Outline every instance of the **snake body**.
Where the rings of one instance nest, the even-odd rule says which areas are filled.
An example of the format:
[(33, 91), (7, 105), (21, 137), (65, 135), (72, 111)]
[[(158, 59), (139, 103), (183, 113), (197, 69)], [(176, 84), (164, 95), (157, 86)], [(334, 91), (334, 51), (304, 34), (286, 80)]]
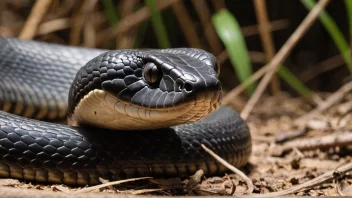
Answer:
[[(12, 38), (0, 38), (0, 108), (4, 111), (0, 111), (0, 176), (38, 182), (61, 183), (72, 185), (91, 185), (99, 183), (99, 177), (110, 180), (142, 176), (164, 177), (179, 176), (188, 176), (202, 168), (206, 175), (222, 174), (226, 169), (205, 152), (201, 146), (202, 143), (235, 166), (243, 166), (248, 160), (251, 150), (251, 139), (247, 125), (235, 111), (223, 106), (205, 118), (193, 123), (185, 122), (199, 120), (206, 113), (199, 110), (205, 105), (208, 113), (217, 109), (217, 103), (205, 102), (214, 100), (214, 95), (203, 94), (203, 87), (219, 89), (217, 78), (213, 78), (214, 68), (209, 69), (214, 63), (214, 58), (204, 51), (195, 49), (140, 50), (127, 50), (111, 51), (64, 46), (32, 41), (25, 41)], [(119, 100), (112, 103), (118, 111), (117, 104), (124, 104), (125, 114), (131, 114), (126, 105), (133, 102), (133, 108), (148, 108), (163, 111), (164, 107), (170, 112), (186, 103), (193, 108), (186, 109), (192, 116), (180, 116), (171, 118), (164, 122), (172, 122), (171, 127), (164, 127), (163, 121), (150, 123), (149, 117), (138, 114), (149, 129), (141, 129), (137, 118), (130, 120), (136, 130), (114, 130), (101, 128), (100, 116), (97, 116), (98, 107), (94, 112), (96, 123), (78, 123), (84, 127), (55, 124), (39, 120), (51, 121), (64, 119), (67, 114), (75, 119), (85, 117), (88, 112), (78, 116), (76, 111), (92, 90), (100, 93), (105, 90), (104, 95), (119, 95)], [(167, 81), (180, 81), (161, 78), (157, 86), (145, 84), (142, 74), (145, 60), (152, 61), (174, 78), (192, 78), (203, 69), (212, 79), (204, 76), (193, 82), (203, 82), (203, 84), (191, 84), (192, 92), (185, 83), (193, 83), (187, 79), (182, 82), (182, 90), (177, 86), (170, 86)], [(124, 64), (122, 71), (130, 78), (123, 77), (125, 86), (122, 90), (118, 80), (108, 82), (101, 73), (108, 73), (109, 68), (118, 71), (114, 66)], [(157, 91), (150, 96), (147, 91), (140, 97), (133, 97), (142, 90), (147, 87)], [(188, 66), (180, 72), (190, 73), (195, 75), (179, 75), (177, 66), (183, 64)], [(113, 120), (114, 123), (124, 124), (125, 120)], [(171, 100), (165, 93), (175, 92)], [(115, 57), (128, 57), (118, 62)], [(137, 64), (133, 65), (133, 60), (137, 60)], [(193, 94), (199, 89), (199, 94)], [(104, 86), (101, 81), (107, 82)]]

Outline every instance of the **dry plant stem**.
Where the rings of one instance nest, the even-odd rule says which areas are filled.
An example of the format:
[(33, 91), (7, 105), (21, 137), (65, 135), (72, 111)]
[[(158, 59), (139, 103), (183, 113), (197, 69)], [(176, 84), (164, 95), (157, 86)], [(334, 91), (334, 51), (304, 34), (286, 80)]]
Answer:
[(166, 190), (161, 188), (159, 189), (147, 189), (135, 190), (131, 192), (130, 193), (130, 194), (135, 195), (137, 195), (147, 193), (161, 191)]
[(308, 120), (310, 118), (318, 113), (322, 112), (329, 108), (333, 105), (337, 103), (343, 99), (345, 95), (349, 93), (352, 89), (352, 80), (344, 85), (337, 91), (330, 96), (324, 101), (320, 103), (319, 104), (317, 108), (299, 118), (294, 122), (297, 124), (301, 123), (300, 122)]
[(281, 143), (289, 141), (303, 136), (306, 135), (306, 134), (308, 130), (304, 129), (299, 129), (301, 130), (297, 130), (281, 134), (280, 134), (275, 137), (275, 142), (277, 143)]
[[(273, 58), (275, 54), (275, 52), (274, 41), (273, 43), (270, 27), (270, 22), (268, 18), (267, 9), (265, 0), (254, 0), (254, 8), (255, 6), (257, 20), (259, 25), (260, 35), (262, 43), (266, 57), (267, 62), (270, 62)], [(275, 94), (280, 91), (280, 82), (278, 76), (279, 75), (274, 75), (271, 82), (271, 92)]]
[(244, 179), (247, 184), (248, 189), (247, 190), (245, 193), (246, 194), (251, 194), (253, 192), (254, 188), (254, 186), (250, 178), (247, 177), (244, 173), (227, 162), (204, 145), (202, 144), (203, 149), (215, 158), (216, 160), (229, 169), (240, 176), (240, 177)]
[(297, 192), (301, 190), (311, 188), (320, 185), (324, 183), (340, 177), (344, 175), (346, 173), (352, 171), (352, 163), (348, 163), (339, 167), (334, 170), (327, 172), (311, 180), (288, 189), (276, 192), (264, 194), (252, 194), (248, 196), (255, 197), (271, 197), (282, 196), (290, 194)]
[[(108, 28), (99, 34), (104, 35), (97, 39), (97, 44), (103, 43), (103, 41), (107, 41), (111, 39), (116, 38), (116, 35), (129, 31), (129, 30), (150, 17), (150, 11), (148, 7), (144, 6), (131, 14), (121, 19), (116, 27), (112, 28)], [(162, 0), (158, 0), (157, 3), (157, 7), (158, 11), (161, 11), (169, 7), (175, 3), (182, 0), (167, 0), (169, 1)]]
[(225, 8), (225, 1), (223, 0), (212, 0), (211, 2), (216, 11), (217, 12), (224, 8)]
[(81, 41), (81, 34), (83, 27), (84, 29), (85, 22), (88, 17), (89, 14), (92, 14), (92, 9), (93, 11), (94, 7), (98, 0), (85, 0), (79, 10), (75, 15), (72, 22), (72, 27), (70, 37), (70, 42), (69, 40), (70, 45), (78, 45)]
[(47, 11), (52, 1), (50, 0), (37, 0), (34, 5), (28, 18), (22, 30), (19, 35), (19, 38), (22, 39), (32, 39), (35, 35), (37, 31), (38, 26), (42, 19), (44, 15)]
[(193, 0), (191, 1), (196, 11), (202, 25), (204, 29), (204, 33), (207, 40), (209, 44), (210, 50), (215, 54), (217, 54), (221, 52), (221, 46), (222, 46), (219, 38), (211, 22), (211, 15), (210, 10), (206, 3), (206, 1), (198, 0)]
[(331, 0), (320, 0), (303, 21), (282, 47), (269, 64), (270, 69), (265, 75), (258, 86), (241, 113), (242, 119), (247, 119), (254, 106), (257, 102), (266, 88), (271, 79), (280, 65), (285, 59), (297, 43), (303, 36), (311, 26), (315, 22), (319, 15), (330, 1)]
[[(252, 63), (259, 63), (264, 64), (266, 63), (265, 54), (261, 52), (253, 51), (248, 51), (249, 56)], [(228, 59), (228, 55), (226, 50), (223, 51), (217, 55), (217, 59), (219, 64), (221, 65)]]
[(47, 13), (45, 17), (45, 21), (50, 21), (61, 18), (66, 17), (67, 17), (77, 3), (76, 1), (68, 0), (62, 0), (60, 1), (52, 1), (51, 7), (54, 8), (54, 9)]
[[(133, 48), (133, 44), (136, 38), (138, 27), (138, 26), (134, 27), (133, 27), (129, 30), (125, 32), (117, 34), (116, 39), (116, 45), (117, 49), (126, 49)], [(121, 6), (120, 17), (123, 18), (133, 13), (134, 11), (135, 6), (139, 3), (139, 0), (131, 0), (127, 1), (120, 1)]]
[(95, 47), (96, 33), (94, 26), (95, 24), (95, 20), (94, 13), (92, 13), (87, 16), (87, 20), (84, 25), (83, 38), (83, 45), (84, 47), (93, 48)]
[[(145, 7), (143, 7), (141, 8), (135, 12), (127, 16), (122, 19), (121, 20), (116, 28), (114, 28), (114, 33), (116, 34), (128, 31), (131, 27), (133, 27), (146, 19), (150, 17), (150, 12), (149, 8)], [(166, 1), (162, 0), (158, 0), (157, 3), (157, 8), (160, 12), (161, 11), (167, 8), (173, 4), (181, 0), (170, 0)]]
[(151, 179), (153, 177), (142, 177), (140, 178), (135, 178), (123, 180), (109, 182), (102, 184), (81, 189), (76, 191), (76, 193), (81, 193), (86, 192), (84, 193), (100, 189), (106, 187), (114, 185), (117, 185), (123, 183), (134, 181), (147, 179)]
[[(269, 64), (267, 64), (260, 69), (255, 72), (246, 82), (241, 84), (235, 88), (230, 91), (223, 99), (223, 104), (227, 105), (228, 104), (236, 97), (240, 94), (252, 83), (256, 81), (260, 78), (267, 72), (269, 71)], [(288, 24), (287, 19), (283, 20), (272, 21), (270, 26), (272, 26), (271, 31), (279, 30), (288, 27)], [(264, 57), (260, 54), (254, 54), (254, 52), (250, 52), (249, 54), (252, 62), (264, 63)], [(245, 32), (250, 32), (250, 28), (253, 33), (252, 36), (254, 33), (254, 29), (256, 30), (255, 33), (256, 34), (258, 33), (257, 29), (259, 28), (255, 25), (256, 26), (250, 26), (242, 28), (242, 32), (245, 36)], [(225, 50), (219, 54), (217, 58), (218, 58), (219, 62), (225, 62), (228, 57), (227, 51)], [(280, 29), (279, 26), (278, 28), (280, 22), (280, 24), (286, 23), (287, 25), (280, 25)]]
[(223, 98), (222, 103), (222, 104), (226, 105), (231, 103), (231, 101), (244, 91), (250, 84), (256, 81), (261, 78), (264, 74), (268, 72), (270, 68), (269, 65), (266, 65), (258, 70), (248, 79), (243, 83), (240, 84), (240, 85), (233, 89)]
[(56, 19), (46, 22), (42, 23), (39, 27), (37, 33), (37, 35), (44, 35), (57, 31), (70, 28), (71, 26), (71, 19), (69, 18), (59, 18), (61, 19)]
[[(288, 26), (288, 20), (284, 19), (279, 19), (281, 20), (272, 21), (269, 25), (269, 27), (271, 31), (275, 31), (287, 28)], [(246, 36), (251, 36), (259, 34), (258, 27), (257, 25), (249, 25), (251, 26), (242, 27), (241, 29), (243, 36), (248, 37)], [(264, 57), (262, 52), (251, 52), (250, 50), (249, 54), (251, 61), (255, 63), (266, 63), (265, 60), (265, 54)], [(217, 57), (218, 60), (220, 65), (228, 59), (228, 55), (226, 50), (224, 50), (218, 54)]]
[[(272, 32), (288, 28), (290, 23), (288, 19), (281, 19), (277, 20), (271, 21), (268, 27)], [(254, 36), (259, 34), (260, 32), (259, 27), (256, 25), (248, 25), (250, 26), (241, 27), (241, 30), (244, 37)]]
[(302, 72), (299, 76), (303, 83), (309, 82), (310, 81), (317, 77), (321, 74), (323, 73), (334, 69), (345, 64), (344, 59), (340, 56), (342, 55), (338, 55), (331, 57), (317, 64), (308, 67), (304, 70)]
[[(103, 184), (110, 182), (109, 180), (106, 180), (100, 177), (99, 176), (99, 181)], [(108, 186), (109, 189), (114, 191), (118, 190), (116, 188), (112, 186)]]
[(184, 5), (183, 2), (177, 2), (172, 5), (172, 8), (182, 29), (188, 44), (189, 44), (190, 47), (197, 48), (201, 48), (201, 43), (197, 34), (197, 32), (195, 28), (196, 27), (194, 23), (193, 23), (190, 15)]
[(352, 144), (352, 131), (347, 131), (349, 132), (337, 133), (320, 137), (315, 137), (307, 139), (303, 139), (298, 141), (291, 141), (286, 143), (281, 147), (283, 147), (283, 151), (286, 152), (291, 150), (295, 148), (301, 151), (312, 150), (319, 149), (323, 149), (340, 146), (347, 146)]

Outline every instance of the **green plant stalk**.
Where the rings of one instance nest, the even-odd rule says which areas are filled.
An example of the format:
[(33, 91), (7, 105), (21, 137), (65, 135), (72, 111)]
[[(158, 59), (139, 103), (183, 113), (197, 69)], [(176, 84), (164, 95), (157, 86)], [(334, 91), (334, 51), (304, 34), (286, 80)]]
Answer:
[(160, 13), (157, 9), (155, 0), (147, 0), (145, 1), (147, 6), (150, 9), (151, 13), (151, 19), (153, 27), (153, 28), (157, 37), (158, 43), (161, 48), (169, 48), (170, 46), (170, 44), (168, 38), (167, 32), (165, 27)]
[[(320, 14), (319, 18), (322, 23), (332, 38), (335, 44), (339, 50), (342, 55), (342, 56), (350, 71), (352, 74), (352, 62), (350, 50), (349, 46), (340, 30), (339, 29), (335, 22), (326, 11), (322, 11)], [(315, 0), (301, 0), (301, 1), (305, 7), (309, 10), (310, 10), (314, 7), (316, 3)]]
[[(243, 84), (252, 74), (252, 68), (246, 44), (239, 25), (237, 21), (233, 15), (225, 9), (223, 9), (217, 13), (212, 16), (212, 22), (218, 35), (226, 47), (229, 58), (233, 66), (237, 76)], [(246, 92), (248, 95), (252, 94), (255, 88), (255, 84), (254, 83), (247, 87)]]
[(114, 26), (118, 23), (118, 19), (117, 12), (116, 13), (114, 2), (113, 4), (112, 0), (102, 0), (102, 2), (104, 13), (107, 18), (110, 25), (110, 26)]
[(282, 65), (281, 65), (278, 71), (279, 76), (289, 85), (302, 96), (310, 100), (312, 99), (313, 93), (313, 92), (300, 81), (288, 68)]

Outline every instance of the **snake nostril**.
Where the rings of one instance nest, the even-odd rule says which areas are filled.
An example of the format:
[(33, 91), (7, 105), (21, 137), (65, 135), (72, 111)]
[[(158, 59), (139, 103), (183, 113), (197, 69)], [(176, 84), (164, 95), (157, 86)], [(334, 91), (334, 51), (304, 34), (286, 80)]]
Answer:
[(186, 90), (184, 91), (191, 92), (193, 89), (193, 87), (191, 83), (182, 81), (183, 80), (178, 80), (180, 81), (176, 81), (176, 86), (179, 91)]
[(189, 92), (192, 91), (192, 85), (188, 82), (187, 81), (184, 85), (184, 89)]

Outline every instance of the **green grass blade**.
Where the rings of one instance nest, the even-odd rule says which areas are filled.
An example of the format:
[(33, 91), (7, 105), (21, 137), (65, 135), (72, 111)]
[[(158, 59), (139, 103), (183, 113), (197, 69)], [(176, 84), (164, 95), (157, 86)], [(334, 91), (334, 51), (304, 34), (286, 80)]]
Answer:
[(165, 27), (160, 13), (157, 9), (155, 0), (146, 0), (146, 4), (149, 8), (151, 12), (151, 19), (153, 27), (154, 30), (157, 37), (158, 43), (161, 48), (169, 48), (170, 46), (170, 44), (168, 38), (167, 32)]
[(345, 0), (345, 2), (347, 13), (349, 25), (349, 29), (350, 41), (352, 44), (352, 1), (350, 0)]
[(308, 99), (312, 99), (313, 93), (313, 92), (300, 81), (288, 68), (282, 65), (281, 65), (278, 71), (279, 76), (289, 85), (302, 96)]
[[(321, 22), (324, 26), (332, 38), (335, 44), (339, 50), (351, 73), (352, 73), (352, 61), (349, 46), (340, 30), (339, 29), (335, 22), (326, 11), (322, 11), (319, 17)], [(310, 10), (315, 6), (315, 0), (301, 0), (301, 1), (306, 8)], [(346, 0), (349, 1), (351, 0)]]
[(117, 24), (118, 22), (118, 18), (117, 13), (115, 9), (116, 6), (114, 4), (112, 0), (102, 0), (102, 4), (105, 16), (106, 16), (111, 27), (112, 26), (113, 26)]
[[(215, 28), (217, 33), (224, 44), (226, 48), (231, 62), (235, 70), (238, 77), (242, 83), (252, 75), (252, 68), (245, 41), (238, 23), (234, 16), (229, 12), (224, 9), (217, 13), (212, 16), (212, 22)], [(255, 84), (251, 84), (246, 90), (246, 94), (252, 94), (255, 88)]]

